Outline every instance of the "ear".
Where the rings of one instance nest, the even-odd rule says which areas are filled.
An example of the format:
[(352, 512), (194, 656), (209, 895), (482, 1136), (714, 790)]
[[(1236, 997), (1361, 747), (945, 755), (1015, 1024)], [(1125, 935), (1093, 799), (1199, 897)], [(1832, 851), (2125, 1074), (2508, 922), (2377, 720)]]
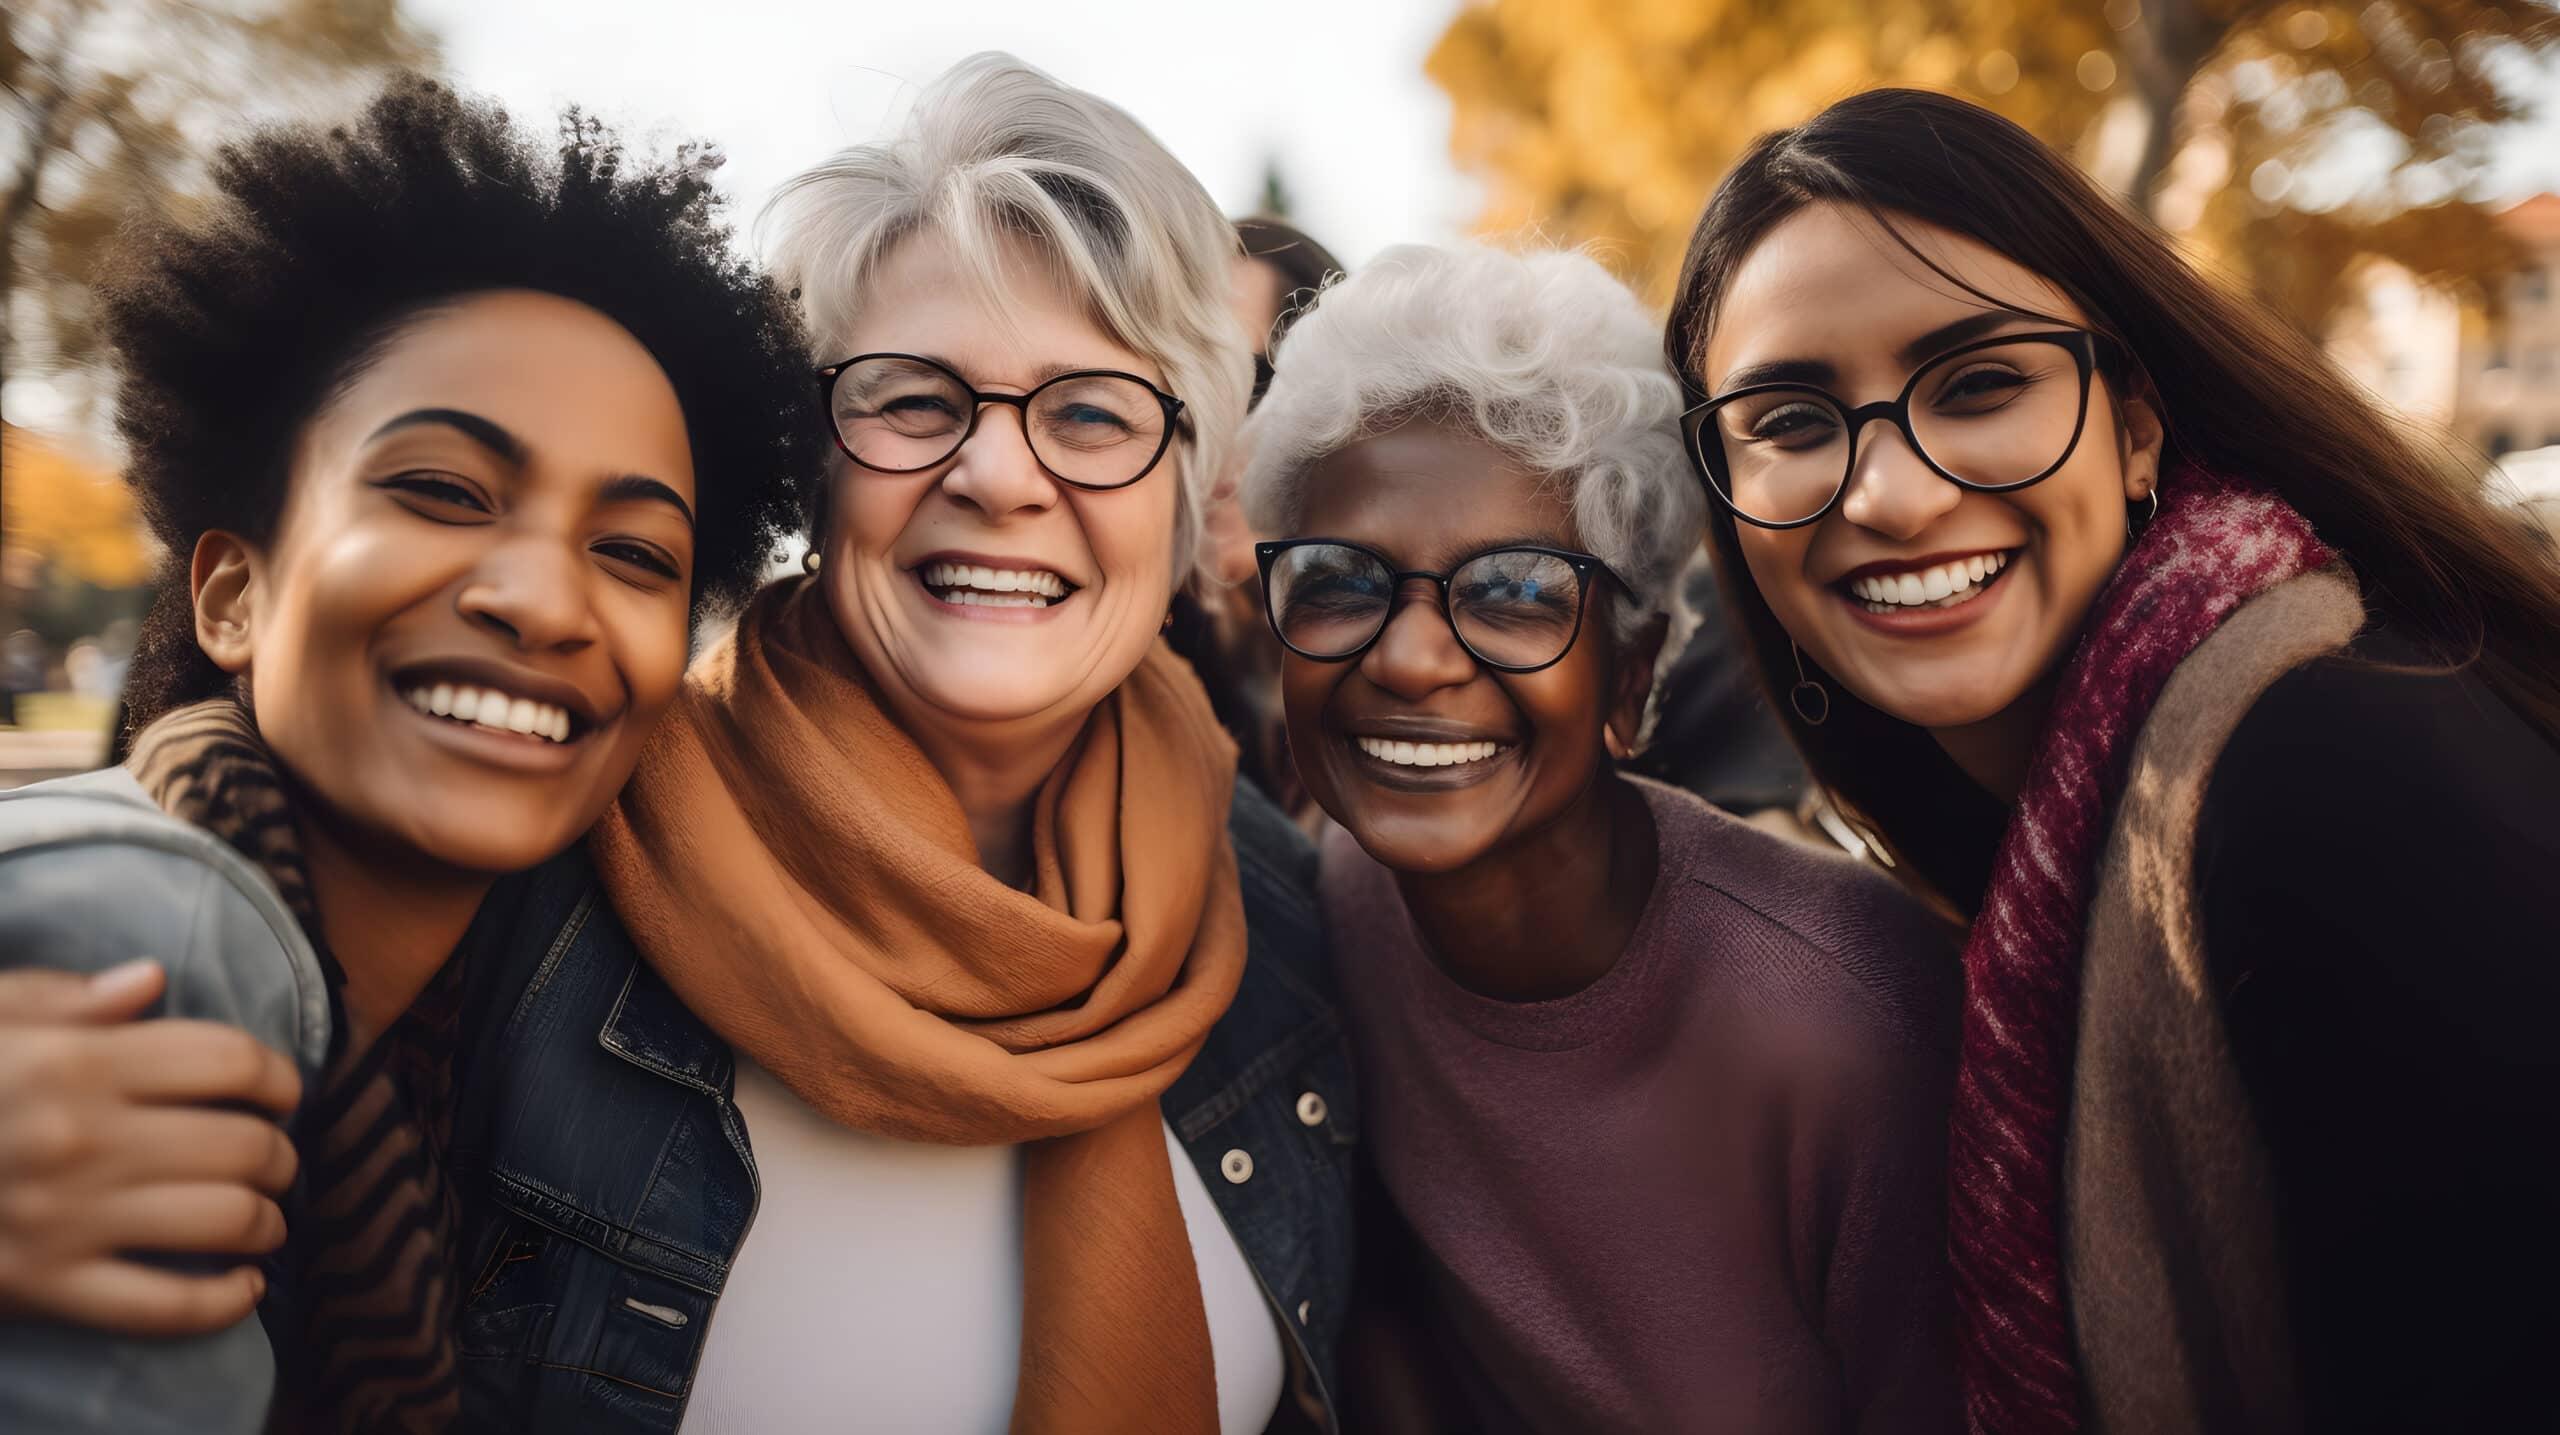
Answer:
[(1668, 614), (1657, 613), (1648, 618), (1638, 631), (1618, 647), (1603, 738), (1612, 757), (1621, 761), (1633, 756), (1652, 689), (1655, 669), (1668, 629)]
[(2147, 391), (2125, 401), (2120, 407), (2120, 427), (2126, 452), (2123, 466), (2126, 503), (2140, 503), (2156, 490), (2159, 479), (2159, 466), (2165, 444), (2165, 430), (2154, 396)]
[(257, 551), (235, 534), (216, 530), (200, 535), (191, 558), (190, 581), (198, 645), (219, 668), (236, 676), (249, 670), (253, 649), (253, 607), (259, 596)]

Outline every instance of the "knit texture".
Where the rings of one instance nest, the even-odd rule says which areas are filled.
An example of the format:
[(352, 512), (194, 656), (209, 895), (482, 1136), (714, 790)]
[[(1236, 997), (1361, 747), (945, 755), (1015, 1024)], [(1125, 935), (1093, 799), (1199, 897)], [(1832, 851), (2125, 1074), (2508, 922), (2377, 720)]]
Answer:
[(2166, 683), (2182, 661), (2249, 597), (2333, 559), (2302, 517), (2275, 496), (2240, 482), (2187, 469), (2164, 477), (2160, 510), (2098, 600), (2062, 680), (1963, 955), (1967, 989), (1950, 1146), (1950, 1229), (1968, 1421), (1982, 1435), (2077, 1431), (2082, 1396), (2063, 1290), (2060, 1221), (2064, 1113), (2071, 1089), (2081, 959), (2100, 851), (2123, 786), (2130, 749)]

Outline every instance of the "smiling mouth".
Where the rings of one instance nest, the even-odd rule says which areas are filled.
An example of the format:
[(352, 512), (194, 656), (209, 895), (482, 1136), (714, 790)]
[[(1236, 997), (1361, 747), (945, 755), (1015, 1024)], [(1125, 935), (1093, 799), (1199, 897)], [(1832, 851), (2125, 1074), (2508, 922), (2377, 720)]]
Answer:
[(440, 682), (402, 686), (400, 696), (423, 715), (486, 732), (508, 734), (555, 744), (568, 744), (584, 736), (584, 723), (565, 709), (488, 686)]
[(1054, 572), (1043, 569), (1016, 569), (950, 562), (928, 562), (915, 570), (919, 581), (936, 600), (957, 606), (1046, 608), (1066, 602), (1078, 589)]
[(1459, 743), (1416, 742), (1357, 736), (1351, 742), (1363, 753), (1382, 762), (1401, 767), (1424, 768), (1462, 766), (1490, 760), (1506, 749), (1507, 745), (1490, 741)]
[(2019, 550), (1988, 551), (1918, 569), (1850, 577), (1834, 586), (1871, 614), (1886, 615), (1920, 610), (1953, 608), (1975, 600), (1995, 585), (2010, 566)]

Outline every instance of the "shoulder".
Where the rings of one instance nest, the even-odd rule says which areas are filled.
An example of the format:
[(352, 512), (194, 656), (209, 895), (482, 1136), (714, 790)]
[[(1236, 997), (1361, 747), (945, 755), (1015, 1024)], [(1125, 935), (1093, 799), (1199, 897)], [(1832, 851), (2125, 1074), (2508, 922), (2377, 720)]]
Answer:
[(1684, 926), (1731, 935), (1728, 954), (1768, 963), (1768, 976), (1853, 1015), (1859, 1028), (1878, 1026), (1931, 1046), (1952, 1046), (1962, 976), (1956, 953), (1959, 931), (1878, 868), (1755, 828), (1682, 791), (1635, 778), (1653, 810), (1662, 847), (1661, 883), (1671, 884)]
[(110, 769), (0, 793), (0, 962), (97, 971), (141, 956), (159, 960), (169, 973), (161, 1013), (227, 1022), (249, 1031), (313, 1070), (324, 1056), (328, 1038), (328, 998), (319, 959), (279, 894), (249, 861), (218, 838), (159, 810), (122, 769)]
[(2530, 907), (2560, 856), (2553, 814), (2560, 811), (2560, 751), (2467, 669), (2445, 667), (2386, 630), (2361, 636), (2348, 649), (2305, 662), (2279, 677), (2248, 707), (2214, 761), (2198, 818), (2195, 872), (2210, 915), (2217, 899), (2238, 890), (2267, 896), (2290, 890), (2308, 898), (2349, 907), (2397, 899), (2462, 920), (2456, 899), (2465, 892), (2493, 895), (2511, 885), (2517, 907)]

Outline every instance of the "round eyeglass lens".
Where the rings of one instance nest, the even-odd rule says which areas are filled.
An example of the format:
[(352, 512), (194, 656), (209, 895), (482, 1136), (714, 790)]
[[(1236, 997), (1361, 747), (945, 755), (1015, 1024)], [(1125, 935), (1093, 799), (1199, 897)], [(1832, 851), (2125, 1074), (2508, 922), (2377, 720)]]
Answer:
[(1450, 609), (1459, 637), (1476, 656), (1499, 667), (1536, 668), (1553, 662), (1563, 654), (1575, 638), (1583, 599), (1583, 581), (1572, 564), (1555, 555), (1521, 550), (1499, 550), (1471, 559), (1452, 574), (1449, 590)]
[(1973, 485), (1995, 489), (2025, 484), (2050, 474), (2069, 454), (2080, 428), (2085, 396), (2079, 356), (2056, 342), (2030, 340), (1962, 352), (1924, 368), (1918, 376), (1909, 401), (1910, 422), (1924, 452), (1935, 465)]
[(917, 471), (938, 463), (958, 447), (969, 427), (973, 405), (968, 390), (955, 377), (930, 365), (902, 358), (885, 357), (862, 360), (839, 371), (830, 394), (830, 416), (848, 453), (866, 467), (893, 472)]
[(1035, 389), (1028, 411), (1026, 427), (1034, 453), (1048, 470), (1069, 482), (1098, 487), (1115, 487), (1140, 477), (1165, 448), (1168, 416), (1154, 390), (1130, 378), (1095, 375), (1068, 375)]
[(1392, 606), (1394, 583), (1390, 570), (1376, 558), (1358, 549), (1330, 544), (1306, 544), (1282, 550), (1270, 564), (1267, 599), (1276, 629), (1287, 646), (1306, 656), (1322, 659), (1346, 656), (1366, 645), (1382, 626)]
[(1700, 455), (1725, 497), (1738, 511), (1765, 522), (1790, 523), (1807, 519), (1827, 506), (1846, 478), (1850, 459), (1846, 420), (1828, 395), (1812, 389), (1771, 389), (1739, 396), (1714, 408), (1696, 434), (1699, 446), (1718, 450)]

